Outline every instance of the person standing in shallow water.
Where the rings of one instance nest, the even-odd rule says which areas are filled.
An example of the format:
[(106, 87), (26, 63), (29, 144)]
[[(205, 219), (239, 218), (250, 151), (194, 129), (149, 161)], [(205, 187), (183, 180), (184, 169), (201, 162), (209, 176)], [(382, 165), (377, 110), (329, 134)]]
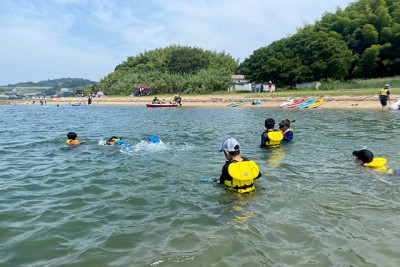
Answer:
[(390, 103), (390, 86), (389, 84), (385, 84), (384, 88), (382, 88), (379, 92), (379, 99), (382, 106), (382, 110), (386, 107), (388, 100)]
[(181, 98), (180, 93), (176, 93), (174, 97), (174, 102), (180, 106), (182, 105), (181, 102), (182, 99)]
[(234, 138), (227, 138), (223, 143), (220, 152), (224, 152), (224, 155), (226, 159), (225, 165), (223, 166), (221, 174), (219, 181), (220, 184), (224, 184), (227, 188), (231, 189), (239, 193), (247, 193), (252, 191), (255, 189), (254, 184), (254, 180), (261, 177), (261, 173), (257, 164), (253, 161), (247, 158), (240, 155), (240, 145), (238, 141)]

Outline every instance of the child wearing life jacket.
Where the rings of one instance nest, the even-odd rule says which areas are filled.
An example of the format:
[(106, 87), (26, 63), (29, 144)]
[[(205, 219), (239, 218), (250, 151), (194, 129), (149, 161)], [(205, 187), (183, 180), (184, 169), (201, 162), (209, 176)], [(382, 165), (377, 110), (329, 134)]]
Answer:
[(122, 140), (123, 137), (119, 137), (119, 138), (115, 136), (110, 137), (106, 142), (106, 145), (119, 146), (123, 146), (130, 147), (133, 145), (129, 143)]
[(356, 162), (361, 163), (363, 166), (371, 168), (377, 171), (383, 172), (388, 174), (400, 176), (400, 170), (387, 169), (386, 164), (387, 160), (384, 158), (374, 158), (373, 154), (370, 150), (366, 149), (361, 149), (363, 150), (357, 150), (353, 151), (352, 155), (356, 156)]
[(229, 138), (224, 141), (222, 145), (220, 152), (224, 152), (225, 157), (227, 160), (224, 166), (223, 166), (221, 175), (219, 181), (220, 184), (223, 184), (229, 188), (239, 193), (247, 193), (252, 191), (255, 189), (254, 184), (254, 180), (260, 178), (261, 174), (257, 165), (254, 161), (248, 159), (248, 158), (240, 156), (240, 146), (238, 141), (234, 138)]
[(121, 145), (123, 143), (122, 138), (123, 137), (118, 138), (117, 136), (113, 136), (111, 137), (106, 141), (106, 145), (111, 145), (115, 146), (113, 145), (117, 146)]
[(389, 84), (385, 84), (384, 88), (379, 91), (379, 99), (382, 106), (382, 110), (386, 107), (388, 99), (390, 103), (390, 86)]
[(280, 124), (279, 122), (279, 129), (283, 134), (283, 138), (282, 142), (284, 142), (288, 143), (292, 141), (294, 133), (293, 132), (293, 131), (290, 127), (290, 123), (292, 122), (288, 119), (284, 119)]
[(67, 135), (68, 140), (66, 142), (67, 145), (72, 146), (76, 146), (80, 144), (80, 140), (79, 142), (78, 137), (76, 133), (74, 132), (69, 132)]
[(275, 131), (274, 126), (275, 128), (275, 120), (271, 118), (269, 118), (265, 120), (265, 125), (266, 131), (264, 131), (261, 135), (261, 141), (260, 148), (269, 147), (279, 147), (280, 143), (283, 139), (284, 137), (281, 131)]

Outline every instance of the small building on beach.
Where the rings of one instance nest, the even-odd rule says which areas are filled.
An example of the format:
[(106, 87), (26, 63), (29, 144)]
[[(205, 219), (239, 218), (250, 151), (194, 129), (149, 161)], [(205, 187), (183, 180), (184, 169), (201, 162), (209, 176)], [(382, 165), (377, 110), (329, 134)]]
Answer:
[(236, 75), (236, 74), (231, 76), (232, 82), (232, 84), (228, 91), (252, 91), (252, 84), (247, 80), (246, 79), (244, 75)]

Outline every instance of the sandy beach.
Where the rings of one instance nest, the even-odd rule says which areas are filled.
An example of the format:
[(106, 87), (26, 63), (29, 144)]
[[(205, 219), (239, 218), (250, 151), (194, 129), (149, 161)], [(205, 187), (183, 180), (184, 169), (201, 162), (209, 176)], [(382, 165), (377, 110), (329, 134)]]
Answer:
[[(275, 97), (270, 94), (258, 98), (247, 95), (182, 95), (182, 107), (226, 107), (230, 104), (248, 98), (250, 101), (242, 105), (235, 107), (238, 108), (278, 108), (281, 103), (285, 101), (289, 97)], [(324, 96), (325, 102), (316, 109), (381, 109), (381, 105), (378, 99), (378, 96)], [(111, 105), (144, 106), (148, 103), (150, 103), (154, 96), (134, 97), (127, 96), (129, 97), (105, 97), (92, 99), (92, 105)], [(47, 105), (55, 105), (72, 104), (79, 101), (87, 103), (87, 98), (69, 97), (67, 98), (49, 99), (45, 100)], [(32, 104), (34, 100), (1, 100), (0, 104), (23, 105)], [(172, 100), (172, 95), (158, 95), (158, 99), (165, 99), (167, 102)], [(253, 105), (251, 104), (253, 100), (261, 100), (261, 105)], [(400, 97), (399, 95), (391, 95), (392, 102)], [(39, 100), (35, 100), (35, 105), (40, 105)], [(297, 97), (294, 99), (298, 99), (301, 97)]]

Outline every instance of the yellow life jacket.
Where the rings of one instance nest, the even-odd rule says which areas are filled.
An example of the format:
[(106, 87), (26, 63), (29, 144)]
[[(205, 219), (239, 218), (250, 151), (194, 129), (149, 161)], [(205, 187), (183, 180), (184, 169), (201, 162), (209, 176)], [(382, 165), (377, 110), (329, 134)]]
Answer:
[(228, 187), (233, 189), (239, 193), (245, 193), (253, 191), (255, 189), (254, 184), (254, 179), (259, 176), (259, 169), (257, 165), (254, 161), (250, 160), (245, 160), (240, 162), (232, 162), (228, 167), (228, 172), (232, 179), (233, 180), (225, 180), (224, 183)]
[(277, 147), (279, 146), (281, 141), (282, 141), (284, 137), (282, 133), (283, 132), (277, 131), (272, 131), (267, 133), (268, 140), (265, 143), (266, 147)]
[(379, 95), (382, 96), (388, 96), (388, 90), (390, 89), (383, 89), (385, 88), (381, 89)]
[(382, 171), (386, 171), (387, 169), (385, 165), (387, 161), (385, 158), (374, 158), (372, 162), (363, 164), (363, 166), (367, 167), (372, 168), (375, 170)]
[(66, 142), (67, 145), (74, 146), (80, 144), (79, 140), (68, 139)]

